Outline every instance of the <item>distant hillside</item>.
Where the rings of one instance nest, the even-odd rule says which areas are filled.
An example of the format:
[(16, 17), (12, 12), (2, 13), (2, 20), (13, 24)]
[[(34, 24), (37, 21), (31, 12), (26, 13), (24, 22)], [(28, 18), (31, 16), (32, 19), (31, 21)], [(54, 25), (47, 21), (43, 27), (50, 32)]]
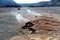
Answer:
[(59, 5), (60, 7), (60, 0), (57, 0), (56, 5)]
[(11, 0), (0, 0), (0, 6), (19, 6), (17, 3)]
[(11, 0), (0, 0), (0, 8), (1, 6), (8, 7), (37, 7), (35, 6), (40, 7), (45, 7), (52, 6), (56, 6), (60, 5), (60, 0), (54, 0), (48, 1), (44, 1), (36, 3), (26, 4), (19, 4)]
[(28, 4), (19, 4), (22, 6), (27, 7), (27, 6), (31, 7), (35, 7), (38, 6), (36, 7), (42, 6), (42, 7), (51, 5), (50, 2), (51, 1), (45, 1), (36, 3)]

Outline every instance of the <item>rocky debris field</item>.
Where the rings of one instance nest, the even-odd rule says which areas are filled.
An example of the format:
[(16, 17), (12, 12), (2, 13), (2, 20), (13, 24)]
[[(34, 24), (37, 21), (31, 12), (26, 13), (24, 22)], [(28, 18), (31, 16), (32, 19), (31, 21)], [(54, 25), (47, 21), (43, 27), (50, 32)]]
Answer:
[[(55, 30), (60, 28), (57, 28), (57, 27), (59, 27), (60, 21), (57, 20), (56, 18), (59, 18), (59, 17), (57, 17), (55, 18), (55, 17), (46, 17), (46, 16), (42, 16), (42, 17), (36, 17), (37, 20), (34, 20), (34, 21), (29, 21), (29, 22), (27, 22), (26, 24), (21, 27), (21, 25), (20, 24), (18, 25), (18, 23), (15, 17), (7, 13), (0, 13), (0, 40), (44, 40), (45, 39), (45, 40), (60, 40), (60, 33), (59, 30)], [(54, 21), (53, 26), (48, 26), (47, 28), (46, 25), (50, 24), (49, 25), (52, 25), (51, 23)], [(42, 23), (42, 25), (39, 24)], [(50, 27), (51, 29), (48, 28)], [(45, 25), (45, 23), (47, 24)], [(44, 25), (46, 26), (44, 27)], [(54, 27), (54, 25), (56, 26)], [(20, 26), (21, 28), (19, 28)], [(41, 29), (43, 30), (41, 31)], [(41, 27), (41, 26), (43, 26)], [(46, 21), (46, 22), (45, 21)], [(48, 21), (48, 22), (47, 22)], [(56, 23), (56, 24), (55, 24)], [(37, 27), (38, 26), (38, 27)], [(56, 28), (55, 28), (56, 27)], [(46, 31), (47, 30), (47, 31)]]
[[(56, 28), (54, 27), (53, 28), (50, 26), (52, 29), (48, 30), (48, 31), (44, 31), (44, 30), (47, 30), (47, 29), (44, 28), (48, 28), (48, 27), (42, 27), (42, 30), (43, 32), (40, 31), (41, 30), (41, 27), (39, 27), (38, 28), (36, 26), (41, 26), (40, 23), (41, 23), (41, 21), (42, 21), (42, 24), (44, 24), (44, 25), (42, 25), (43, 26), (45, 25), (46, 26), (45, 24), (46, 22), (44, 23), (44, 21), (46, 21), (46, 20), (44, 20), (42, 21), (42, 19), (40, 21), (38, 19), (40, 18), (37, 18), (37, 20), (36, 21), (34, 20), (33, 21), (30, 21), (25, 24), (24, 24), (24, 22), (22, 24), (19, 24), (16, 19), (13, 15), (11, 15), (11, 12), (13, 14), (13, 13), (19, 13), (25, 17), (30, 18), (33, 17), (34, 18), (35, 16), (32, 15), (31, 17), (28, 13), (25, 12), (26, 10), (31, 9), (31, 11), (35, 12), (34, 11), (38, 13), (43, 13), (44, 14), (44, 13), (58, 14), (59, 15), (58, 17), (56, 15), (55, 18), (59, 19), (60, 22), (60, 9), (59, 9), (60, 7), (44, 7), (45, 8), (41, 7), (41, 8), (25, 8), (25, 9), (24, 8), (21, 8), (21, 10), (18, 11), (17, 9), (14, 8), (0, 8), (0, 40), (60, 40), (60, 33), (59, 30), (55, 30), (60, 28), (57, 28), (57, 26), (59, 27), (60, 25), (57, 24)], [(49, 23), (48, 24), (50, 25), (50, 22), (52, 23), (52, 18), (51, 21), (48, 21)], [(24, 28), (24, 25), (26, 29), (23, 29), (19, 27), (23, 27)], [(27, 28), (28, 26), (32, 26), (30, 28), (32, 28), (32, 29)], [(20, 25), (24, 24), (23, 26)], [(36, 25), (35, 25), (35, 22), (36, 22)], [(53, 24), (57, 22), (54, 22)], [(29, 17), (26, 16), (29, 16)], [(24, 13), (24, 14), (23, 14)], [(26, 13), (26, 14), (25, 13)], [(45, 18), (45, 17), (44, 18)], [(38, 21), (37, 21), (38, 20)], [(53, 20), (54, 21), (54, 20)], [(37, 21), (37, 22), (36, 22)], [(33, 23), (33, 24), (32, 24)], [(60, 23), (59, 23), (60, 24)], [(28, 25), (27, 25), (28, 24)], [(31, 25), (30, 24), (31, 24)], [(39, 25), (38, 25), (39, 24)], [(54, 26), (54, 25), (53, 25)], [(39, 29), (40, 28), (40, 29)], [(44, 29), (44, 30), (43, 30)], [(35, 32), (34, 32), (35, 31)]]
[[(36, 20), (27, 22), (26, 25), (22, 27), (21, 29), (23, 29), (23, 31), (22, 31), (24, 33), (24, 35), (26, 35), (27, 36), (27, 38), (31, 38), (29, 40), (60, 40), (60, 22), (59, 19), (56, 18), (55, 17), (57, 17), (57, 16), (53, 16), (53, 15), (52, 16), (41, 16), (36, 18)], [(21, 31), (20, 32), (21, 32)]]

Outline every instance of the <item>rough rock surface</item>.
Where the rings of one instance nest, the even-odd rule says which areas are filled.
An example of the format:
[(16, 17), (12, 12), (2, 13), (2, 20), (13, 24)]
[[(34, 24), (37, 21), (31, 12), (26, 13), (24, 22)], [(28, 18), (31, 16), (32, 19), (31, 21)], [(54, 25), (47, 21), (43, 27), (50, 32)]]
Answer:
[(26, 29), (28, 29), (32, 31), (33, 32), (38, 33), (45, 32), (56, 31), (60, 32), (60, 21), (53, 17), (43, 16), (40, 17), (33, 21), (26, 23), (27, 24), (23, 27), (21, 28)]

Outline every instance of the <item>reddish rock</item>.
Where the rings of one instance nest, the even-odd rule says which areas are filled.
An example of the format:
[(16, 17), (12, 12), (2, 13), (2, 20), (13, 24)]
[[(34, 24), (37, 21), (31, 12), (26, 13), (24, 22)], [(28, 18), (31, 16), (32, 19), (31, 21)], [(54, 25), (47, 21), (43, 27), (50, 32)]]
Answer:
[[(39, 32), (46, 32), (46, 31), (57, 31), (60, 30), (60, 21), (57, 20), (55, 17), (52, 17), (52, 16), (51, 17), (48, 17), (48, 16), (42, 16), (33, 21), (30, 21), (31, 24), (28, 23), (28, 24), (25, 25), (24, 27), (27, 29), (31, 30), (33, 34), (35, 32), (35, 33), (39, 33)], [(28, 26), (25, 26), (28, 25)], [(31, 24), (32, 24), (32, 25)], [(26, 27), (27, 27), (27, 28)]]

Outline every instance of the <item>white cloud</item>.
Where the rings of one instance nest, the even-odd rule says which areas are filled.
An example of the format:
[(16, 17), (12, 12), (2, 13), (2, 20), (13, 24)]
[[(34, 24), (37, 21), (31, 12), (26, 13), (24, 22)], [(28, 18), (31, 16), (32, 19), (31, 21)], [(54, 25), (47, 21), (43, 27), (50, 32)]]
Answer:
[(15, 1), (17, 3), (35, 3), (43, 1), (51, 1), (49, 0), (12, 0)]

